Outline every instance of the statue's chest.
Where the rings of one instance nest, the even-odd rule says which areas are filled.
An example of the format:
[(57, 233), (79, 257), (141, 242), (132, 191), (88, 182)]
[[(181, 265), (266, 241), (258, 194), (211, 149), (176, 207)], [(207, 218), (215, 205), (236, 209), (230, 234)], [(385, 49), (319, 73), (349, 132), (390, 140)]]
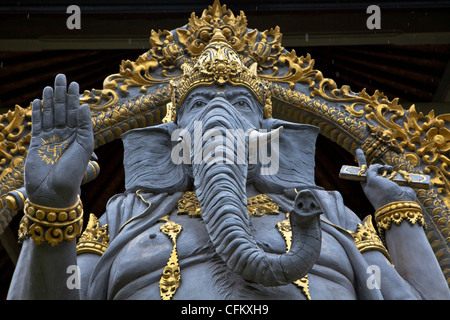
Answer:
[[(258, 299), (262, 297), (267, 298), (274, 294), (273, 298), (277, 298), (282, 293), (286, 299), (300, 299), (306, 297), (296, 285), (280, 287), (274, 291), (256, 286), (252, 286), (229, 271), (222, 260), (216, 255), (204, 223), (201, 218), (173, 213), (168, 220), (162, 220), (129, 242), (121, 251), (114, 263), (111, 274), (110, 284), (116, 298), (160, 299), (162, 294), (161, 285), (166, 291), (174, 290), (172, 298), (201, 299), (220, 299), (231, 298), (222, 292), (218, 292), (217, 288), (232, 286), (234, 291), (247, 295), (239, 298)], [(289, 225), (284, 212), (275, 215), (249, 216), (249, 223), (250, 231), (258, 244), (264, 251), (281, 254), (286, 252), (290, 237)], [(351, 267), (341, 247), (331, 235), (322, 233), (322, 249), (317, 264), (320, 276), (320, 281), (313, 266), (310, 277), (310, 286), (324, 281), (328, 282), (327, 278), (333, 279), (335, 274), (340, 274), (351, 279)], [(191, 291), (190, 286), (197, 286), (202, 290)], [(331, 270), (333, 274), (326, 276), (326, 270)]]
[[(131, 284), (134, 288), (147, 286), (161, 283), (164, 270), (170, 270), (173, 274), (176, 283), (178, 272), (184, 283), (188, 282), (186, 277), (192, 275), (198, 279), (203, 277), (205, 273), (197, 266), (207, 264), (214, 260), (217, 267), (225, 265), (216, 254), (202, 218), (172, 213), (168, 220), (162, 220), (143, 232), (126, 244), (116, 258), (112, 268), (110, 283), (112, 291), (115, 295)], [(286, 249), (286, 243), (282, 235), (277, 228), (277, 223), (285, 219), (285, 214), (281, 214), (270, 216), (250, 217), (249, 224), (251, 232), (260, 246), (266, 251), (278, 253), (284, 253)], [(156, 288), (154, 299), (159, 297), (160, 291)]]
[[(204, 223), (200, 218), (190, 218), (186, 216), (175, 216), (170, 219), (183, 227), (177, 239), (177, 247), (180, 258), (185, 258), (191, 256), (196, 252), (210, 252), (214, 251), (212, 244)], [(253, 216), (249, 217), (249, 229), (256, 242), (266, 251), (277, 253), (283, 253), (287, 251), (286, 242), (280, 229), (280, 225), (286, 218), (285, 214), (281, 213), (275, 215)]]
[[(178, 225), (180, 230), (176, 238), (176, 246), (177, 254), (180, 260), (191, 258), (195, 255), (202, 254), (215, 254), (214, 248), (205, 225), (202, 219), (197, 217), (191, 217), (183, 215), (172, 215), (170, 218), (171, 223)], [(287, 218), (283, 212), (278, 214), (258, 216), (249, 216), (249, 230), (256, 241), (265, 251), (277, 253), (285, 253), (287, 248), (285, 239), (280, 231), (280, 224)], [(164, 223), (159, 228), (159, 234), (157, 237), (166, 239), (158, 239), (161, 241), (171, 245), (171, 249), (175, 243), (171, 237), (164, 231)]]

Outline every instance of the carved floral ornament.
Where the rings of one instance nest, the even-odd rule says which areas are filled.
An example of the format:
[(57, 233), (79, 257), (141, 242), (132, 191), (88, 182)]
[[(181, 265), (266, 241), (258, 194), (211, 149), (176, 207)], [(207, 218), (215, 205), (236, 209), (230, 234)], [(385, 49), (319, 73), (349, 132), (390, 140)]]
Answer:
[[(273, 117), (282, 117), (294, 122), (302, 122), (319, 126), (322, 134), (352, 153), (359, 147), (365, 151), (369, 163), (380, 162), (392, 165), (397, 170), (405, 170), (412, 173), (427, 174), (431, 176), (432, 187), (428, 190), (417, 190), (418, 198), (424, 209), (424, 217), (428, 226), (427, 235), (447, 278), (450, 264), (450, 224), (449, 220), (450, 196), (450, 114), (436, 115), (432, 112), (426, 115), (416, 112), (415, 107), (405, 110), (398, 103), (398, 98), (391, 101), (378, 90), (372, 96), (364, 90), (358, 93), (352, 92), (349, 86), (338, 87), (332, 79), (325, 78), (321, 72), (314, 68), (314, 59), (308, 54), (298, 57), (295, 51), (287, 51), (282, 45), (282, 35), (278, 26), (264, 31), (248, 28), (246, 16), (242, 11), (237, 15), (217, 0), (199, 16), (192, 13), (186, 25), (174, 30), (152, 31), (149, 39), (151, 48), (133, 61), (122, 61), (119, 72), (106, 77), (102, 89), (86, 90), (81, 96), (81, 103), (89, 103), (91, 110), (96, 147), (108, 143), (130, 129), (158, 124), (166, 114), (167, 104), (171, 102), (172, 84), (178, 82), (183, 76), (183, 65), (194, 65), (212, 38), (216, 29), (220, 30), (227, 42), (244, 66), (253, 68), (258, 78), (267, 84), (273, 105)], [(4, 230), (16, 212), (7, 207), (5, 198), (8, 192), (23, 187), (23, 165), (30, 138), (30, 108), (17, 107), (0, 118), (0, 150), (2, 154), (0, 178), (2, 183), (0, 226), (0, 233)]]

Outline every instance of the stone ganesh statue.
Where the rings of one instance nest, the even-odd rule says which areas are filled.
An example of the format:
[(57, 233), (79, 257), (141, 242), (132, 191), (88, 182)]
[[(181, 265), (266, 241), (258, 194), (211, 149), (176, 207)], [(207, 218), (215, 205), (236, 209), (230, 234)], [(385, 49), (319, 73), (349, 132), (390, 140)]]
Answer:
[[(382, 177), (381, 173), (393, 168), (372, 164), (367, 170), (363, 189), (376, 211), (375, 218), (384, 239), (378, 237), (370, 217), (362, 221), (345, 206), (339, 193), (324, 190), (314, 183), (315, 141), (319, 131), (316, 126), (288, 122), (267, 117), (271, 110), (264, 85), (254, 68), (245, 66), (220, 31), (216, 32), (195, 64), (184, 64), (184, 77), (173, 86), (173, 99), (167, 123), (129, 131), (123, 135), (126, 192), (110, 199), (105, 212), (98, 222), (92, 215), (87, 228), (78, 242), (72, 241), (81, 231), (82, 205), (78, 195), (80, 184), (94, 148), (92, 130), (88, 105), (79, 106), (78, 85), (72, 82), (67, 89), (65, 76), (57, 75), (54, 88), (44, 88), (43, 101), (35, 100), (32, 106), (32, 139), (25, 167), (26, 202), (22, 224), (23, 246), (9, 292), (9, 299), (40, 299), (44, 298), (93, 299), (441, 299), (450, 297), (445, 280), (423, 230), (423, 218), (413, 190)], [(79, 266), (80, 286), (69, 287), (67, 270), (72, 266)], [(366, 166), (364, 153), (358, 149), (357, 158), (361, 167)]]

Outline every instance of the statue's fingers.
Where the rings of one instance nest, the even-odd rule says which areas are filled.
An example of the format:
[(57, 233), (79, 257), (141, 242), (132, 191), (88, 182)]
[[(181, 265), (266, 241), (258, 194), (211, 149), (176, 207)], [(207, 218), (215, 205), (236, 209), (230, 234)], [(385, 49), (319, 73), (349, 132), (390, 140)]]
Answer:
[(42, 122), (43, 126), (42, 126), (45, 131), (47, 131), (53, 128), (54, 126), (54, 114), (53, 109), (54, 111), (53, 89), (48, 86), (44, 88), (43, 93), (43, 113)]
[(402, 187), (402, 190), (405, 194), (406, 198), (412, 200), (410, 201), (415, 201), (417, 196), (415, 190), (410, 187)]
[(367, 176), (367, 180), (371, 180), (380, 175), (380, 168), (381, 170), (384, 166), (380, 164), (373, 164), (375, 165), (370, 165), (368, 169), (366, 174)]
[(89, 155), (90, 157), (93, 150), (93, 144), (94, 146), (93, 138), (92, 119), (91, 121), (90, 107), (86, 104), (84, 104), (79, 107), (77, 120), (78, 122), (78, 135), (79, 143), (84, 146), (87, 150), (92, 148)]
[(387, 171), (385, 172), (389, 174), (392, 173), (394, 171), (393, 167), (390, 165), (384, 165), (382, 169), (382, 170)]
[(79, 87), (78, 83), (74, 82), (71, 82), (68, 88), (67, 103), (67, 123), (69, 127), (76, 127), (78, 123), (77, 120), (77, 111), (79, 107)]
[(32, 125), (31, 129), (32, 133), (32, 136), (36, 136), (40, 134), (42, 130), (42, 103), (40, 99), (35, 99), (32, 104)]
[(66, 77), (62, 74), (58, 74), (55, 79), (55, 85), (54, 94), (55, 98), (54, 107), (54, 119), (56, 127), (62, 127), (66, 126), (66, 96), (67, 88)]
[(362, 149), (357, 149), (356, 152), (356, 158), (359, 166), (367, 165), (366, 159), (364, 153)]

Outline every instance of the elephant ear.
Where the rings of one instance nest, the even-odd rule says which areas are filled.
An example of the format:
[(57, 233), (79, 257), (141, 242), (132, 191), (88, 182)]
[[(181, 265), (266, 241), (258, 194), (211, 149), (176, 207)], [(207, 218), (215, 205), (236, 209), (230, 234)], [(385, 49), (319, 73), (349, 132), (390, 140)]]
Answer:
[(150, 192), (158, 193), (165, 192), (171, 193), (184, 190), (189, 185), (189, 179), (185, 171), (184, 165), (174, 163), (171, 158), (171, 153), (176, 142), (171, 141), (171, 134), (178, 127), (172, 122), (164, 124), (140, 129), (130, 130), (122, 135), (124, 150), (125, 187), (127, 191), (135, 191), (138, 189), (145, 189)]
[[(271, 118), (263, 120), (262, 128), (269, 131), (283, 126), (283, 130), (279, 138), (279, 148), (274, 147), (272, 141), (268, 146), (270, 156), (270, 163), (261, 165), (261, 170), (255, 181), (255, 185), (260, 192), (272, 192), (281, 193), (286, 189), (290, 189), (300, 187), (311, 187), (315, 186), (314, 170), (315, 164), (315, 145), (319, 132), (319, 128), (315, 126), (304, 124), (293, 123), (281, 120)], [(277, 170), (267, 174), (264, 169), (269, 166), (275, 166)]]

